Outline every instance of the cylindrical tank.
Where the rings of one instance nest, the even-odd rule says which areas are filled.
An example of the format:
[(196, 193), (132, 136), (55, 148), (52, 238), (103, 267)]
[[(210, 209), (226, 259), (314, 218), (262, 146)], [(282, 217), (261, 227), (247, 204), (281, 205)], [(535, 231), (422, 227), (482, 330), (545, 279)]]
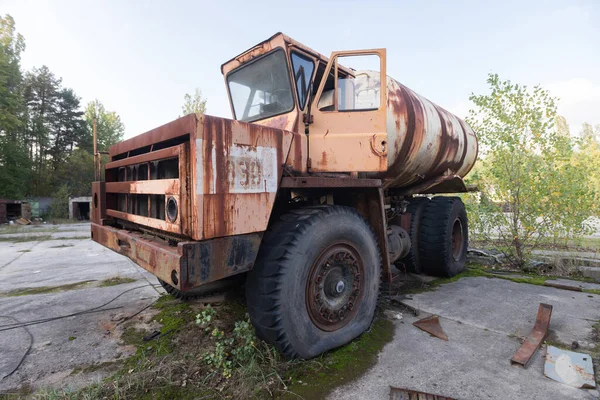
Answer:
[(404, 187), (435, 178), (447, 173), (464, 177), (471, 169), (476, 161), (478, 149), (477, 139), (474, 131), (466, 122), (391, 78), (387, 77), (387, 124), (388, 146), (388, 170), (385, 176), (393, 179), (392, 187)]
[[(457, 175), (463, 178), (470, 171), (476, 161), (478, 149), (477, 139), (474, 131), (466, 122), (391, 78), (387, 76), (387, 118), (388, 154), (388, 168), (386, 172), (377, 174), (378, 177), (385, 179), (387, 187), (403, 188), (434, 179), (444, 175)], [(356, 76), (367, 80), (368, 86), (379, 83), (379, 72), (368, 71), (359, 71)]]

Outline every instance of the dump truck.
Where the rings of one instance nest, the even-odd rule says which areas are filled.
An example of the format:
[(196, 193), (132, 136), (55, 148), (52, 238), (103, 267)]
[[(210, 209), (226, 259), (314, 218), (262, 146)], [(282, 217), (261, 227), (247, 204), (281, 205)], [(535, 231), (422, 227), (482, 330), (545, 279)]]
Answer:
[(391, 281), (394, 268), (441, 276), (454, 276), (465, 267), (468, 238), (468, 220), (462, 200), (450, 195), (469, 191), (463, 179), (476, 162), (478, 147), (475, 131), (464, 121), (386, 75), (386, 49), (333, 51), (329, 58), (279, 32), (221, 65), (234, 119), (191, 114), (109, 147), (110, 160), (103, 167), (103, 178), (93, 183), (91, 239), (125, 256), (156, 276), (167, 292), (182, 299), (211, 294), (237, 284), (244, 288), (248, 312), (258, 337), (273, 345), (288, 358), (309, 358), (349, 342), (368, 329), (373, 320), (381, 288)]

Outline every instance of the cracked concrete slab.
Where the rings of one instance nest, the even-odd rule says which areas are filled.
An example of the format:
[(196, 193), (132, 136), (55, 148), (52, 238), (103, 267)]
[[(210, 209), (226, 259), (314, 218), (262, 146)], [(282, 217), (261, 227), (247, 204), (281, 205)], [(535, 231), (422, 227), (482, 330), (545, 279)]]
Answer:
[[(0, 393), (15, 390), (23, 386), (40, 387), (88, 385), (93, 379), (103, 379), (102, 371), (95, 371), (88, 374), (71, 375), (74, 369), (125, 359), (133, 349), (120, 344), (115, 332), (121, 316), (132, 315), (155, 301), (163, 291), (154, 276), (137, 266), (127, 258), (109, 250), (88, 239), (61, 239), (18, 243), (0, 242)], [(103, 308), (118, 307), (119, 309), (84, 314), (26, 326), (33, 337), (31, 350), (18, 370), (8, 378), (2, 378), (15, 368), (29, 347), (30, 340), (24, 327), (11, 328), (16, 323), (6, 317), (11, 316), (22, 322), (38, 321), (93, 309), (117, 297), (121, 296)], [(59, 286), (92, 280), (99, 284), (77, 285), (75, 289), (50, 293), (9, 296), (9, 292), (19, 289), (26, 289)], [(65, 235), (70, 227), (75, 236), (89, 235), (89, 224), (62, 225), (55, 234)], [(132, 278), (133, 282), (100, 288), (99, 282), (113, 277)]]
[(600, 319), (600, 296), (540, 286), (482, 277), (469, 277), (441, 286), (437, 290), (413, 295), (413, 299), (404, 301), (423, 312), (419, 318), (432, 314), (439, 315), (441, 324), (449, 338), (448, 342), (433, 337), (411, 325), (418, 319), (406, 312), (402, 321), (395, 321), (395, 338), (384, 347), (375, 366), (362, 377), (348, 385), (336, 389), (328, 398), (335, 399), (388, 399), (390, 386), (412, 389), (460, 399), (596, 399), (599, 391), (576, 389), (560, 384), (545, 377), (543, 373), (545, 346), (538, 351), (527, 369), (510, 365), (510, 359), (521, 344), (517, 336), (527, 336), (533, 327), (539, 303), (553, 304), (550, 339), (566, 343), (576, 340), (589, 340), (592, 333), (592, 325)]

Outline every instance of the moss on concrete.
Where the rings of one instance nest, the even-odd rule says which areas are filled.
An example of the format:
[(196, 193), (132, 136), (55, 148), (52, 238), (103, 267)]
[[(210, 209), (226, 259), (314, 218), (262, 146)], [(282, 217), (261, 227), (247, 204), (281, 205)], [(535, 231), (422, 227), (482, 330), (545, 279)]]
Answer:
[(10, 297), (19, 296), (33, 295), (53, 293), (71, 290), (76, 290), (90, 285), (90, 284), (95, 281), (90, 280), (68, 284), (56, 286), (46, 286), (30, 288), (26, 288), (16, 289), (7, 293), (4, 295)]
[(108, 278), (108, 279), (102, 281), (99, 285), (101, 287), (106, 287), (113, 286), (135, 282), (136, 280), (132, 278), (124, 277), (117, 276), (117, 277)]
[(370, 330), (366, 332), (349, 344), (327, 353), (314, 360), (302, 361), (293, 366), (287, 374), (292, 383), (288, 387), (289, 393), (284, 393), (282, 398), (291, 399), (301, 397), (307, 399), (325, 398), (332, 390), (339, 386), (357, 379), (376, 363), (378, 355), (385, 345), (393, 339), (394, 333), (394, 327), (391, 321), (384, 319), (378, 319), (373, 324)]

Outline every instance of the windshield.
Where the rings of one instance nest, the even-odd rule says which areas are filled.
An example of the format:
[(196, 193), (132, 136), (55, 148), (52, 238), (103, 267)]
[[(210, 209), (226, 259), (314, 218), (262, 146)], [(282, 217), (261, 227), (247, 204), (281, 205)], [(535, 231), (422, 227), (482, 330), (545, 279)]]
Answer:
[(235, 119), (248, 122), (262, 119), (287, 112), (292, 110), (294, 105), (284, 50), (278, 50), (229, 74), (227, 80), (234, 111)]

